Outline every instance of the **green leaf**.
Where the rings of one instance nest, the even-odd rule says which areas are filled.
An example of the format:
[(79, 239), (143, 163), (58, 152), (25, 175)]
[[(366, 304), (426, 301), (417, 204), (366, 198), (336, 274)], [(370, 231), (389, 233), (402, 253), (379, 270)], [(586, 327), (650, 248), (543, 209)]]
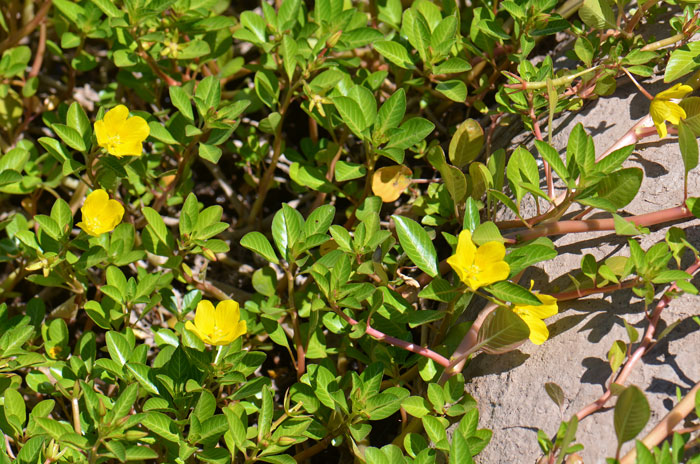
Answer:
[(149, 207), (143, 207), (142, 212), (148, 223), (156, 235), (156, 236), (163, 244), (168, 245), (168, 240), (169, 232), (165, 223), (160, 214), (153, 209)]
[(392, 63), (404, 69), (413, 69), (413, 63), (411, 57), (405, 47), (398, 43), (393, 41), (379, 41), (374, 43), (374, 47), (376, 51)]
[(154, 395), (160, 395), (158, 387), (151, 378), (151, 368), (150, 368), (144, 364), (139, 363), (127, 362), (125, 366), (129, 372), (133, 375), (137, 382), (148, 392)]
[(179, 443), (180, 440), (178, 435), (172, 432), (172, 430), (176, 429), (174, 422), (171, 418), (162, 413), (154, 411), (149, 411), (141, 421), (141, 422), (146, 428), (163, 438), (174, 443)]
[(62, 236), (61, 229), (56, 222), (51, 217), (43, 215), (34, 215), (34, 220), (40, 225), (42, 230), (52, 238), (55, 240), (60, 240)]
[(433, 277), (437, 276), (438, 272), (437, 254), (431, 239), (421, 225), (411, 219), (395, 215), (391, 215), (396, 225), (396, 229), (400, 244), (410, 259), (424, 272)]
[(241, 13), (240, 18), (241, 25), (253, 33), (257, 43), (265, 43), (267, 39), (265, 19), (251, 11), (247, 10)]
[(456, 166), (460, 168), (475, 160), (482, 148), (484, 143), (484, 132), (478, 122), (472, 119), (468, 119), (459, 126), (451, 139), (448, 152), (450, 161)]
[(600, 30), (616, 27), (614, 13), (607, 0), (585, 0), (579, 10), (579, 15), (582, 21), (588, 26)]
[(636, 439), (635, 448), (637, 454), (635, 464), (656, 464), (656, 460), (651, 452), (642, 441)]
[(599, 198), (609, 201), (617, 209), (621, 209), (632, 201), (636, 195), (641, 185), (643, 177), (643, 171), (639, 168), (626, 168), (614, 172), (604, 178), (598, 185), (597, 193)]
[(547, 382), (544, 386), (545, 390), (547, 394), (550, 398), (560, 409), (563, 408), (565, 400), (565, 396), (563, 391), (561, 387), (557, 384), (552, 382)]
[(352, 132), (360, 138), (364, 138), (363, 130), (367, 127), (364, 115), (361, 107), (355, 100), (349, 97), (339, 96), (333, 99), (334, 104), (338, 110), (344, 122)]
[(678, 280), (689, 280), (693, 276), (682, 270), (674, 270), (668, 269), (663, 271), (662, 271), (653, 278), (652, 282), (656, 284), (662, 284), (674, 282)]
[(700, 42), (696, 41), (687, 44), (674, 50), (671, 54), (665, 69), (664, 80), (665, 83), (670, 83), (682, 77), (700, 67)]
[(215, 109), (219, 106), (221, 95), (220, 81), (217, 77), (211, 76), (207, 76), (198, 83), (195, 93), (196, 98), (203, 102), (204, 107), (198, 108), (203, 117), (207, 114), (210, 109)]
[(173, 104), (180, 112), (184, 117), (193, 122), (194, 118), (190, 97), (181, 87), (175, 86), (170, 86), (169, 91), (170, 99)]
[(490, 285), (487, 288), (490, 293), (501, 300), (515, 304), (532, 305), (538, 306), (542, 304), (540, 300), (532, 293), (523, 287), (509, 281), (501, 281)]
[(610, 367), (613, 373), (617, 372), (618, 369), (622, 364), (626, 356), (627, 346), (622, 340), (616, 340), (611, 347), (607, 355)]
[(256, 73), (254, 78), (255, 90), (257, 95), (264, 104), (270, 108), (273, 108), (278, 101), (279, 95), (279, 81), (275, 74), (266, 70), (261, 70)]
[(84, 141), (79, 132), (73, 128), (63, 124), (52, 124), (52, 129), (61, 139), (64, 142), (70, 147), (78, 151), (82, 152), (86, 152), (86, 146)]
[(508, 308), (502, 307), (498, 307), (486, 317), (481, 327), (477, 336), (478, 346), (487, 353), (494, 354), (499, 354), (512, 350), (528, 338), (530, 332), (528, 326), (521, 318)]
[(270, 387), (265, 385), (262, 390), (262, 402), (258, 419), (258, 441), (262, 441), (263, 439), (267, 438), (270, 432), (274, 409), (273, 395)]
[(698, 154), (699, 156), (698, 142), (695, 134), (691, 128), (685, 124), (683, 120), (681, 120), (678, 125), (678, 136), (679, 146), (685, 169), (686, 183), (688, 173), (698, 165)]
[(121, 366), (124, 366), (131, 354), (132, 348), (124, 335), (118, 332), (110, 331), (106, 333), (106, 342), (108, 351), (112, 360), (116, 362)]
[(23, 177), (20, 173), (15, 170), (7, 169), (0, 172), (0, 186), (16, 183), (22, 181)]
[(547, 143), (536, 139), (535, 146), (545, 162), (546, 161), (563, 181), (568, 184), (570, 181), (570, 175), (564, 163), (555, 149)]
[(68, 204), (64, 200), (59, 198), (55, 201), (51, 211), (51, 217), (57, 224), (61, 230), (61, 236), (63, 236), (71, 230), (73, 225), (73, 218), (71, 210)]
[(26, 419), (26, 408), (23, 396), (14, 388), (7, 388), (4, 392), (4, 415), (9, 418), (11, 416), (17, 419), (20, 427), (24, 426)]
[(67, 123), (68, 126), (74, 129), (80, 134), (84, 141), (88, 140), (91, 135), (91, 127), (90, 122), (83, 108), (77, 102), (73, 102), (70, 106), (66, 115)]
[(472, 69), (471, 65), (466, 61), (460, 58), (456, 57), (452, 57), (438, 65), (433, 68), (433, 74), (454, 74), (459, 73), (466, 72)]
[(304, 220), (301, 214), (295, 209), (285, 203), (279, 211), (274, 216), (272, 224), (272, 235), (278, 250), (287, 262), (291, 262), (295, 258), (293, 250), (296, 244), (303, 239)]
[(189, 235), (193, 232), (199, 215), (199, 209), (197, 197), (191, 192), (187, 197), (183, 205), (180, 216), (179, 227), (179, 231), (182, 236)]
[(420, 418), (424, 417), (431, 412), (430, 406), (426, 400), (422, 397), (418, 396), (411, 396), (403, 401), (402, 407), (406, 410), (407, 413), (415, 417)]
[(398, 127), (405, 114), (406, 108), (406, 95), (403, 88), (400, 88), (390, 96), (382, 105), (378, 111), (374, 128), (374, 135), (377, 136), (378, 134), (383, 135), (390, 129)]
[(156, 121), (150, 121), (149, 124), (150, 132), (149, 136), (164, 143), (174, 145), (178, 145), (180, 144), (170, 133), (162, 124)]
[(113, 1), (109, 0), (91, 0), (93, 4), (94, 4), (104, 12), (108, 17), (113, 18), (118, 18), (123, 16), (123, 12), (116, 7)]
[(640, 433), (649, 419), (650, 415), (649, 403), (640, 389), (635, 386), (630, 386), (623, 391), (618, 398), (614, 412), (614, 425), (618, 443), (618, 449), (623, 443), (632, 439)]
[(331, 205), (322, 205), (314, 210), (308, 217), (304, 225), (304, 231), (306, 238), (316, 234), (325, 234), (332, 223), (335, 215), (335, 207)]
[(466, 85), (462, 80), (453, 80), (443, 81), (437, 84), (436, 90), (451, 100), (462, 103), (466, 100), (467, 96), (467, 89)]
[(135, 403), (138, 397), (138, 382), (127, 385), (121, 393), (110, 411), (110, 422), (114, 422), (115, 420), (119, 420), (128, 415), (132, 407)]
[(408, 120), (403, 123), (400, 128), (390, 131), (390, 139), (388, 147), (392, 147), (404, 149), (409, 148), (425, 139), (434, 129), (435, 125), (426, 119), (417, 117)]
[(649, 230), (650, 229), (638, 226), (630, 220), (628, 220), (614, 213), (613, 215), (615, 231), (617, 235), (626, 236), (631, 236), (645, 234), (649, 233)]
[(217, 164), (222, 155), (222, 150), (218, 147), (213, 145), (199, 142), (199, 156), (204, 159), (214, 164)]
[(364, 120), (363, 129), (368, 127), (375, 123), (377, 115), (377, 104), (374, 96), (370, 90), (365, 87), (360, 85), (356, 85), (349, 90), (347, 96), (355, 101), (360, 108)]
[(189, 60), (202, 57), (210, 53), (211, 49), (206, 41), (194, 39), (187, 43), (179, 52), (176, 59), (183, 60)]
[(686, 127), (692, 129), (696, 136), (700, 136), (700, 97), (686, 97), (679, 103), (686, 113), (686, 118), (681, 121)]
[(473, 198), (469, 197), (465, 203), (464, 219), (463, 224), (463, 229), (468, 230), (473, 233), (476, 227), (480, 225), (480, 215), (477, 203)]

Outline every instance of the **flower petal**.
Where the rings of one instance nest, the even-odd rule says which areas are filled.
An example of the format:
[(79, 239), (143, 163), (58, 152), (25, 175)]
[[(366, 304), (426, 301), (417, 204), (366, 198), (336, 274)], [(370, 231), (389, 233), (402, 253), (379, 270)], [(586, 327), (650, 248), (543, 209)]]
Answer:
[(518, 314), (521, 318), (528, 326), (530, 330), (529, 338), (532, 343), (536, 345), (540, 345), (549, 338), (549, 333), (548, 329), (546, 325), (542, 320), (532, 316), (528, 314)]
[(202, 333), (210, 334), (214, 331), (216, 318), (216, 312), (212, 303), (207, 300), (201, 300), (198, 304), (196, 310), (194, 323), (198, 330)]
[(474, 258), (476, 251), (476, 247), (472, 241), (471, 236), (471, 232), (468, 230), (463, 230), (459, 235), (457, 247), (454, 255), (450, 256), (447, 260), (447, 262), (457, 274), (460, 280), (471, 287), (468, 281), (469, 279), (467, 270), (474, 264)]
[(459, 234), (458, 241), (456, 250), (456, 254), (465, 264), (470, 266), (474, 263), (474, 259), (476, 252), (476, 246), (473, 242), (471, 232), (468, 230), (464, 230)]
[(192, 322), (193, 321), (186, 321), (185, 325), (185, 329), (186, 329), (198, 336), (202, 341), (208, 344), (212, 344), (211, 341), (208, 336), (200, 331)]
[(141, 156), (143, 149), (142, 142), (130, 142), (128, 143), (121, 143), (115, 146), (114, 152), (109, 152), (113, 155), (117, 157), (128, 156)]
[(490, 241), (479, 247), (475, 255), (474, 264), (482, 269), (488, 266), (489, 264), (502, 261), (506, 253), (505, 247), (503, 243), (496, 241)]
[(107, 126), (103, 120), (95, 121), (94, 127), (98, 145), (102, 147), (107, 147), (108, 141), (110, 135)]
[(509, 265), (504, 261), (501, 261), (493, 263), (484, 266), (479, 274), (479, 279), (481, 283), (481, 286), (489, 285), (493, 283), (505, 280), (508, 278), (510, 271)]
[(657, 130), (659, 137), (663, 139), (667, 136), (667, 129), (666, 125), (664, 121), (658, 123), (655, 122), (655, 126)]
[(680, 120), (685, 119), (686, 117), (686, 113), (684, 109), (679, 105), (673, 102), (666, 102), (666, 106), (668, 110), (668, 114), (666, 120), (672, 124), (679, 124)]
[(117, 132), (117, 128), (120, 128), (125, 122), (129, 114), (129, 109), (125, 106), (120, 104), (109, 110), (104, 116), (103, 120), (106, 125), (108, 129), (112, 130), (113, 132)]
[(240, 319), (240, 315), (239, 304), (234, 300), (226, 300), (219, 302), (216, 308), (216, 326), (223, 331), (228, 332), (235, 328)]
[(693, 88), (689, 85), (677, 83), (669, 89), (663, 91), (658, 94), (653, 98), (658, 99), (670, 99), (683, 98), (689, 93), (693, 91)]
[(104, 205), (97, 218), (105, 232), (112, 231), (122, 220), (124, 212), (124, 208), (121, 203), (116, 200), (108, 200)]
[(127, 119), (122, 128), (122, 132), (120, 135), (122, 141), (126, 143), (129, 142), (142, 142), (150, 135), (150, 128), (145, 120), (139, 116), (135, 116)]

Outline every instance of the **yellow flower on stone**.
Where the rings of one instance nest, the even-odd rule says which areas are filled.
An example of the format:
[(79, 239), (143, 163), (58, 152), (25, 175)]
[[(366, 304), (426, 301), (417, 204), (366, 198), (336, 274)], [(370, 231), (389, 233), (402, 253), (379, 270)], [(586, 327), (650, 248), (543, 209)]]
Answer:
[(211, 345), (228, 345), (240, 336), (246, 333), (247, 329), (245, 321), (240, 321), (240, 315), (239, 304), (233, 300), (227, 300), (219, 302), (215, 309), (212, 303), (207, 300), (203, 300), (198, 303), (195, 315), (194, 322), (190, 321), (186, 321), (185, 328), (190, 331), (193, 332), (204, 342)]
[(650, 105), (650, 114), (655, 125), (660, 138), (664, 138), (667, 134), (666, 120), (672, 124), (678, 124), (681, 120), (686, 118), (686, 113), (682, 107), (676, 102), (671, 100), (681, 99), (694, 90), (691, 86), (678, 83), (671, 88), (661, 92), (654, 97)]
[(141, 156), (143, 148), (142, 143), (150, 135), (150, 129), (147, 122), (143, 118), (136, 116), (128, 118), (129, 112), (128, 108), (123, 105), (118, 105), (106, 113), (103, 119), (95, 122), (94, 128), (98, 144), (107, 150), (107, 152), (117, 157), (128, 156)]
[(553, 296), (544, 294), (535, 294), (542, 304), (538, 306), (528, 305), (515, 305), (513, 311), (526, 323), (530, 330), (530, 339), (533, 344), (539, 345), (548, 339), (549, 335), (548, 329), (543, 320), (554, 315), (558, 312), (557, 300)]
[(506, 253), (503, 243), (495, 241), (488, 242), (478, 248), (472, 241), (471, 232), (464, 229), (459, 235), (456, 253), (447, 259), (447, 263), (455, 270), (461, 281), (474, 291), (483, 286), (507, 279), (510, 271), (509, 265), (503, 260)]
[(117, 200), (109, 199), (107, 192), (101, 189), (97, 189), (88, 195), (81, 209), (82, 215), (82, 221), (76, 225), (90, 235), (94, 236), (98, 236), (106, 232), (110, 232), (121, 222), (124, 212), (124, 208)]

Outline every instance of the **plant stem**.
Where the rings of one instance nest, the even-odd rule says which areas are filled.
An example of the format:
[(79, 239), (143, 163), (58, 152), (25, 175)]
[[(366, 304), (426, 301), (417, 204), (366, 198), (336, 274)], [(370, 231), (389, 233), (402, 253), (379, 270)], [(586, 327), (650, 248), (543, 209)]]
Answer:
[[(615, 230), (614, 219), (591, 219), (593, 220), (571, 221), (562, 221), (544, 224), (531, 229), (520, 232), (507, 235), (506, 238), (514, 239), (518, 242), (525, 242), (540, 237), (573, 233), (610, 230)], [(623, 218), (633, 223), (638, 226), (650, 226), (668, 222), (686, 219), (693, 217), (693, 215), (687, 207), (683, 206), (676, 207), (641, 215)]]
[[(445, 357), (427, 348), (387, 335), (380, 331), (371, 327), (367, 321), (365, 333), (378, 340), (386, 343), (420, 355), (432, 360), (444, 367), (448, 366), (450, 363)], [(351, 325), (356, 325), (360, 323), (347, 315), (342, 310), (332, 305), (332, 309), (342, 318)]]
[(248, 218), (247, 224), (252, 225), (257, 219), (261, 211), (267, 194), (272, 182), (274, 175), (282, 150), (282, 129), (286, 114), (293, 95), (299, 84), (298, 82), (289, 87), (286, 92), (281, 106), (279, 108), (280, 119), (275, 130), (273, 145), (273, 153), (271, 161), (260, 180), (257, 196), (251, 208), (250, 214)]

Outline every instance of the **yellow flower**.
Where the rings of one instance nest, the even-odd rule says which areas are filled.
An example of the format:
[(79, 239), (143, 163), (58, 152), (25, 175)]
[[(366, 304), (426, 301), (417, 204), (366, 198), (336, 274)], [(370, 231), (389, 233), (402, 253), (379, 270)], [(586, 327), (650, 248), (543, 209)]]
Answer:
[(539, 345), (548, 339), (549, 335), (548, 329), (543, 319), (556, 315), (558, 311), (557, 299), (550, 295), (540, 294), (535, 294), (542, 304), (538, 306), (528, 305), (515, 305), (513, 311), (526, 323), (530, 330), (529, 338), (533, 344)]
[(117, 200), (109, 199), (107, 192), (101, 189), (97, 189), (88, 195), (81, 209), (82, 215), (82, 221), (76, 225), (92, 236), (98, 236), (106, 232), (110, 232), (121, 222), (124, 212), (124, 208)]
[(453, 268), (461, 280), (473, 291), (496, 282), (504, 280), (508, 277), (510, 270), (509, 266), (503, 259), (506, 255), (504, 244), (496, 241), (488, 242), (478, 248), (472, 241), (470, 230), (464, 230), (459, 235), (456, 253), (447, 259), (448, 264)]
[(233, 300), (220, 301), (215, 309), (211, 301), (203, 300), (198, 303), (195, 315), (194, 324), (190, 321), (186, 321), (185, 328), (190, 331), (193, 332), (204, 342), (211, 345), (228, 345), (247, 331), (246, 322), (240, 320), (239, 304)]
[(671, 88), (661, 92), (654, 97), (650, 105), (650, 114), (655, 125), (660, 138), (664, 138), (667, 134), (666, 121), (672, 124), (678, 124), (681, 120), (686, 118), (686, 113), (682, 107), (671, 99), (681, 99), (694, 90), (691, 86), (678, 83)]
[(142, 118), (138, 116), (131, 117), (127, 119), (129, 112), (128, 108), (123, 105), (118, 105), (106, 113), (103, 119), (95, 122), (94, 127), (98, 144), (107, 150), (107, 152), (117, 157), (128, 156), (140, 156), (143, 148), (141, 143), (150, 135), (150, 129), (147, 122)]

